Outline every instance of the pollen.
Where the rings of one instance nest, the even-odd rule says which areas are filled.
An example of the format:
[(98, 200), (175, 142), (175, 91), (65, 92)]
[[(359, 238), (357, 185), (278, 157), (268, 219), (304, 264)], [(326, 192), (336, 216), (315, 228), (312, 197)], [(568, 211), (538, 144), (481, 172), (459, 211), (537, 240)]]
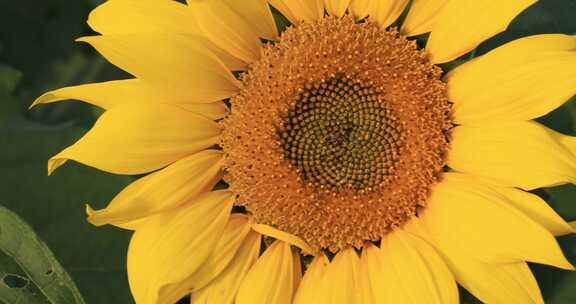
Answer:
[(425, 207), (432, 188), (438, 182), (445, 165), (449, 139), (446, 134), (452, 126), (445, 84), (440, 80), (441, 70), (430, 63), (424, 52), (394, 29), (387, 30), (369, 21), (357, 23), (350, 18), (327, 17), (315, 22), (305, 22), (286, 29), (279, 41), (269, 43), (264, 49), (261, 59), (251, 65), (248, 71), (241, 76), (241, 92), (230, 100), (231, 112), (223, 122), (221, 145), (227, 156), (225, 179), (238, 197), (237, 204), (245, 207), (258, 223), (267, 224), (300, 237), (317, 250), (325, 249), (335, 252), (347, 246), (361, 247), (366, 241), (377, 241), (394, 228), (399, 227)]

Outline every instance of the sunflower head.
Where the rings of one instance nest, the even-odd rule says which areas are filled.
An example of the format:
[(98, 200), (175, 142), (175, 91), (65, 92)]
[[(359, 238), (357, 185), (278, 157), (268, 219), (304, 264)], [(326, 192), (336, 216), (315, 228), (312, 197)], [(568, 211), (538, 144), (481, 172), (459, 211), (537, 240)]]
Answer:
[[(127, 187), (103, 210), (88, 209), (88, 220), (97, 225), (111, 224), (135, 231), (128, 252), (128, 272), (132, 291), (138, 303), (173, 303), (190, 292), (194, 303), (280, 304), (325, 303), (458, 303), (457, 282), (487, 303), (542, 303), (542, 298), (526, 261), (572, 269), (552, 236), (574, 232), (571, 227), (540, 198), (528, 190), (576, 181), (576, 139), (549, 129), (531, 120), (551, 111), (576, 92), (576, 61), (574, 36), (540, 35), (519, 39), (462, 64), (446, 74), (439, 64), (461, 57), (501, 30), (534, 0), (484, 1), (406, 0), (389, 1), (349, 0), (190, 0), (186, 5), (173, 1), (110, 0), (91, 13), (89, 24), (103, 35), (85, 38), (113, 63), (133, 74), (136, 78), (60, 89), (41, 96), (36, 103), (47, 103), (69, 98), (86, 100), (107, 110), (85, 137), (50, 160), (50, 172), (71, 159), (117, 174), (146, 174)], [(275, 26), (272, 5), (293, 24), (282, 31)], [(404, 22), (397, 21), (405, 10)]]
[(394, 29), (385, 29), (369, 19), (359, 23), (350, 18), (327, 17), (313, 22), (304, 22), (287, 29), (277, 42), (266, 45), (261, 59), (253, 64), (242, 77), (242, 86), (239, 94), (231, 99), (231, 113), (223, 122), (221, 144), (228, 157), (227, 178), (232, 190), (239, 195), (238, 204), (246, 207), (256, 220), (302, 237), (316, 249), (327, 248), (335, 252), (348, 246), (361, 247), (365, 241), (375, 241), (417, 213), (418, 207), (424, 206), (432, 186), (438, 181), (446, 160), (447, 132), (451, 125), (446, 86), (440, 79), (441, 70), (428, 62), (424, 52)]

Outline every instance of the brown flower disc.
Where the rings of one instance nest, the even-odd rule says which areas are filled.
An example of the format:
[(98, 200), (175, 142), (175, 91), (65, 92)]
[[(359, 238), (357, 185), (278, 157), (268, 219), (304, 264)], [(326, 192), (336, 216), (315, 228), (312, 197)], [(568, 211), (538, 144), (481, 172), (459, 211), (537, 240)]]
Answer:
[(356, 23), (350, 18), (328, 18), (288, 28), (282, 35), (280, 41), (266, 45), (261, 59), (250, 66), (249, 71), (243, 75), (241, 92), (231, 99), (231, 113), (223, 122), (224, 130), (220, 143), (227, 155), (226, 178), (232, 191), (239, 195), (237, 202), (253, 215), (256, 222), (267, 224), (300, 237), (316, 249), (324, 248), (335, 252), (347, 246), (360, 247), (366, 241), (377, 241), (393, 228), (401, 225), (424, 206), (433, 186), (438, 180), (443, 169), (448, 146), (447, 131), (451, 126), (450, 109), (445, 84), (440, 80), (441, 70), (428, 62), (424, 53), (394, 29), (386, 30), (369, 21)]

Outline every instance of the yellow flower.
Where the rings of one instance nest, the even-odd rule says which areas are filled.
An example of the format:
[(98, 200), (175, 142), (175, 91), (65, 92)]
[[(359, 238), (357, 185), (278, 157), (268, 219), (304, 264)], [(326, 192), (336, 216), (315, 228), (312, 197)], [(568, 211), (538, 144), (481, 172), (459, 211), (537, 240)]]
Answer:
[[(513, 18), (536, 0), (478, 1), (414, 0), (399, 30), (391, 26), (406, 8), (408, 0), (272, 0), (268, 1), (294, 25), (279, 34), (269, 4), (263, 0), (189, 0), (187, 5), (169, 0), (111, 0), (96, 8), (87, 23), (101, 35), (78, 39), (94, 46), (108, 61), (132, 74), (135, 78), (63, 88), (42, 95), (35, 104), (78, 98), (106, 110), (94, 127), (80, 140), (49, 160), (49, 173), (70, 159), (115, 174), (149, 174), (128, 185), (104, 210), (87, 210), (89, 222), (99, 226), (109, 224), (135, 231), (128, 250), (128, 275), (136, 303), (172, 303), (191, 293), (193, 303), (458, 303), (457, 282), (486, 303), (543, 303), (542, 297), (527, 261), (572, 269), (553, 237), (574, 232), (570, 226), (530, 189), (576, 182), (576, 139), (555, 132), (534, 121), (562, 104), (576, 92), (576, 37), (552, 34), (531, 36), (513, 41), (461, 65), (444, 75), (438, 65), (465, 55), (483, 41), (505, 29)], [(430, 32), (426, 47), (420, 50), (411, 37)]]

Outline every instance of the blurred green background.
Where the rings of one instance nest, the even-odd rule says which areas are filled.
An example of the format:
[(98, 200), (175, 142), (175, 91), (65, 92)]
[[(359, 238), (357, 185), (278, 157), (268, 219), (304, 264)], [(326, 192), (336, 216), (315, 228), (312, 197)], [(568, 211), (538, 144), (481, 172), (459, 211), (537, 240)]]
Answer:
[[(76, 283), (87, 303), (132, 303), (125, 272), (125, 255), (130, 233), (110, 227), (95, 228), (85, 221), (84, 204), (89, 202), (97, 207), (103, 207), (121, 189), (131, 181), (132, 177), (110, 175), (72, 162), (57, 171), (49, 178), (46, 173), (46, 163), (49, 157), (76, 141), (95, 121), (100, 113), (98, 109), (79, 102), (67, 102), (26, 110), (32, 101), (45, 91), (65, 86), (128, 77), (125, 73), (113, 67), (88, 47), (74, 42), (77, 37), (93, 34), (85, 22), (87, 15), (102, 0), (0, 0), (0, 204), (15, 212), (31, 225), (52, 250), (57, 258)], [(507, 31), (482, 44), (475, 52), (476, 56), (515, 38), (542, 33), (557, 33), (576, 34), (576, 0), (542, 0), (515, 19)], [(576, 303), (576, 274), (537, 265), (533, 266), (547, 303), (564, 304)], [(536, 192), (543, 197), (567, 220), (576, 220), (576, 186), (564, 186)], [(541, 119), (543, 123), (563, 133), (576, 135), (576, 106), (570, 101), (560, 109)], [(559, 238), (567, 256), (576, 264), (576, 236)], [(0, 252), (0, 271), (20, 271), (13, 261)], [(465, 304), (476, 302), (471, 296), (462, 291)]]

